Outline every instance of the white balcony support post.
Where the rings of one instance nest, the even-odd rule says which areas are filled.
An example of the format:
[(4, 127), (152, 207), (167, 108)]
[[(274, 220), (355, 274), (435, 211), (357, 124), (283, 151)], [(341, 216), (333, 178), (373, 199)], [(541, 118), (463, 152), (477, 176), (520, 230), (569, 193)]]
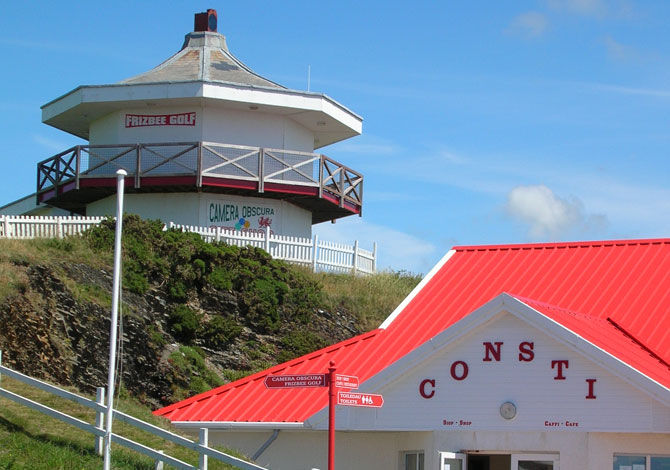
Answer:
[[(104, 440), (102, 436), (95, 436), (95, 451), (97, 455), (102, 456), (103, 454), (103, 448)], [(105, 387), (97, 387), (96, 392), (96, 402), (104, 407), (105, 399)], [(95, 426), (100, 429), (105, 429), (103, 428), (105, 413), (101, 412), (96, 412)]]
[[(208, 447), (208, 428), (200, 428), (199, 433), (199, 444), (203, 446)], [(202, 452), (199, 452), (199, 470), (207, 470), (208, 464), (208, 458), (206, 454)]]

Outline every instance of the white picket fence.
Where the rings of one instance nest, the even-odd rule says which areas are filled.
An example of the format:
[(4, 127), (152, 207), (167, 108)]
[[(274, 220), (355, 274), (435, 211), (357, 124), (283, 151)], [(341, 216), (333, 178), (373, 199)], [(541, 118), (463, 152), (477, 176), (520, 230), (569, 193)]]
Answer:
[(311, 266), (314, 271), (327, 271), (341, 273), (366, 274), (372, 274), (376, 272), (377, 247), (374, 243), (372, 252), (359, 247), (358, 240), (353, 246), (320, 240), (317, 234), (312, 238), (295, 237), (272, 234), (268, 226), (263, 233), (256, 233), (236, 231), (219, 227), (203, 227), (183, 225), (168, 223), (168, 228), (181, 230), (196, 233), (209, 242), (224, 242), (230, 245), (241, 246), (252, 246), (264, 249), (274, 258), (297, 264)]
[[(371, 274), (376, 273), (377, 247), (375, 242), (371, 251), (360, 248), (357, 240), (353, 245), (341, 244), (320, 240), (318, 236), (307, 238), (278, 235), (272, 234), (269, 228), (261, 233), (238, 231), (218, 227), (214, 228), (173, 224), (172, 221), (165, 227), (197, 233), (208, 242), (219, 241), (241, 247), (252, 246), (264, 249), (274, 258), (311, 267), (315, 271), (324, 271), (340, 273)], [(81, 233), (104, 220), (104, 217), (52, 216), (24, 216), (0, 215), (0, 238), (20, 239), (43, 238), (60, 238)]]
[(43, 238), (60, 238), (81, 233), (90, 228), (101, 223), (106, 217), (48, 216), (24, 216), (0, 215), (0, 238), (22, 239)]

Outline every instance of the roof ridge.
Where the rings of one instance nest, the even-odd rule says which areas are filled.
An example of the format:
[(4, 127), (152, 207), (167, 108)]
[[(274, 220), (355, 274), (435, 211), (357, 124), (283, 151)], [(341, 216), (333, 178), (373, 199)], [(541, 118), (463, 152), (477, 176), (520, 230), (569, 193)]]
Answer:
[(622, 246), (647, 245), (652, 244), (670, 244), (670, 238), (658, 238), (656, 239), (633, 239), (611, 240), (578, 241), (562, 242), (540, 243), (514, 244), (469, 245), (458, 245), (453, 247), (452, 250), (463, 251), (478, 251), (511, 250), (547, 249), (558, 248), (588, 248), (599, 247)]
[(578, 317), (582, 317), (587, 319), (596, 321), (601, 322), (605, 322), (605, 320), (601, 318), (582, 312), (573, 310), (555, 305), (547, 302), (541, 301), (526, 297), (510, 293), (507, 293), (511, 296), (525, 303), (530, 302), (541, 306), (547, 308), (560, 312), (572, 315)]
[(670, 363), (663, 358), (644, 343), (613, 319), (607, 316), (606, 321), (613, 325), (617, 329), (652, 356), (667, 367), (670, 368)]
[(189, 406), (193, 403), (208, 399), (227, 392), (230, 390), (243, 386), (267, 376), (302, 363), (316, 358), (324, 354), (331, 353), (338, 349), (346, 347), (371, 338), (384, 331), (383, 329), (377, 329), (367, 332), (307, 354), (263, 370), (253, 374), (193, 396), (154, 411), (153, 414), (162, 415)]

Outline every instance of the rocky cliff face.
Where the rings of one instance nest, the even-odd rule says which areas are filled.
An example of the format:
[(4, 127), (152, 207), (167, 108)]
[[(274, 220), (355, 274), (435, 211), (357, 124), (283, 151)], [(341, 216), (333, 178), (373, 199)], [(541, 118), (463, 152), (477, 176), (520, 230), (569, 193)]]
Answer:
[[(164, 279), (155, 276), (144, 293), (138, 294), (124, 289), (122, 295), (122, 332), (120, 373), (124, 390), (154, 406), (164, 405), (314, 349), (343, 340), (359, 332), (355, 320), (342, 312), (329, 312), (315, 305), (310, 306), (311, 315), (308, 321), (282, 314), (272, 328), (258, 318), (266, 313), (257, 310), (250, 318), (248, 293), (231, 289), (217, 289), (207, 285), (191, 292), (186, 299), (174, 300)], [(11, 268), (25, 281), (0, 304), (0, 346), (3, 364), (34, 377), (92, 392), (98, 386), (106, 386), (109, 348), (112, 272), (80, 263), (33, 264), (25, 261), (12, 261)], [(187, 322), (174, 313), (180, 311), (191, 312), (198, 323), (194, 336), (184, 340)], [(208, 329), (200, 325), (222, 325), (226, 328)], [(211, 331), (231, 333), (216, 336)]]

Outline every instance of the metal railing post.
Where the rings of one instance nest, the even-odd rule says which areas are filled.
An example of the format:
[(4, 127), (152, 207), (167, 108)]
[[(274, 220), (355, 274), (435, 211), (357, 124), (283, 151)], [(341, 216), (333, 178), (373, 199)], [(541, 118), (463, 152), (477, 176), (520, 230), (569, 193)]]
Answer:
[[(97, 387), (96, 392), (96, 402), (100, 405), (105, 406), (105, 387)], [(95, 436), (95, 451), (97, 455), (102, 456), (103, 454), (103, 448), (104, 440), (102, 436)], [(105, 414), (104, 412), (96, 412), (95, 425), (98, 429), (104, 430), (103, 426)]]
[[(208, 447), (208, 428), (200, 428), (199, 433), (199, 444), (203, 446)], [(199, 452), (199, 470), (207, 470), (208, 464), (208, 459), (207, 455), (200, 451)]]
[[(156, 460), (154, 466), (154, 470), (164, 470), (164, 462), (161, 460)], [(164, 454), (164, 451), (162, 450), (157, 451), (161, 454)]]

